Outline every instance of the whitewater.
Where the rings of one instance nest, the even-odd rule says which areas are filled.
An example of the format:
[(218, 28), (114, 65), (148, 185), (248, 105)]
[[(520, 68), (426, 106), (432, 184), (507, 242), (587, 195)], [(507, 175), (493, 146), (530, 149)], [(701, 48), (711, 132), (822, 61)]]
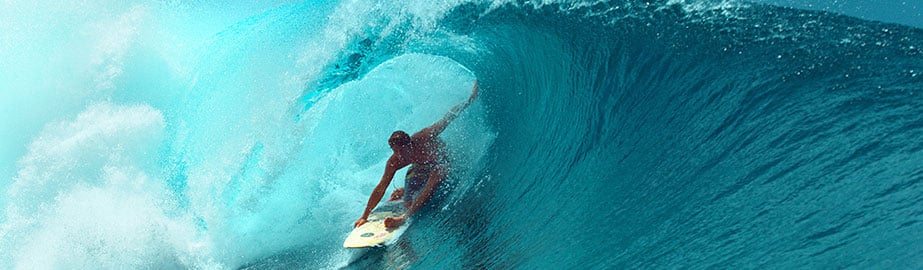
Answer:
[[(511, 269), (812, 268), (907, 269), (923, 267), (923, 33), (921, 28), (814, 10), (803, 10), (742, 1), (674, 0), (644, 1), (267, 1), (256, 3), (181, 1), (46, 1), (0, 1), (0, 205), (0, 269)], [(390, 153), (386, 140), (393, 130), (415, 131), (434, 123), (453, 106), (467, 98), (475, 79), (482, 94), (444, 133), (453, 170), (431, 210), (414, 217), (413, 224), (393, 246), (370, 250), (350, 250), (340, 247), (381, 176)], [(401, 187), (404, 171), (399, 171), (388, 191)]]

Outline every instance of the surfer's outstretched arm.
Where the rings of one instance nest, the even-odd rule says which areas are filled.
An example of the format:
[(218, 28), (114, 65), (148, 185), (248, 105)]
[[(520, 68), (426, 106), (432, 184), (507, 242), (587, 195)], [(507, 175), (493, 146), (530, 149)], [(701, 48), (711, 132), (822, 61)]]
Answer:
[(478, 81), (475, 79), (473, 87), (472, 92), (468, 99), (450, 109), (448, 113), (441, 119), (434, 124), (422, 130), (417, 134), (427, 135), (428, 138), (432, 138), (438, 136), (442, 132), (443, 132), (450, 122), (457, 118), (459, 114), (467, 108), (473, 101), (477, 97), (478, 91)]
[(385, 171), (380, 181), (371, 194), (366, 207), (361, 217), (354, 223), (354, 227), (358, 227), (367, 222), (367, 219), (370, 213), (380, 201), (384, 195), (386, 190), (393, 178), (397, 169), (397, 162), (393, 155), (387, 162)]

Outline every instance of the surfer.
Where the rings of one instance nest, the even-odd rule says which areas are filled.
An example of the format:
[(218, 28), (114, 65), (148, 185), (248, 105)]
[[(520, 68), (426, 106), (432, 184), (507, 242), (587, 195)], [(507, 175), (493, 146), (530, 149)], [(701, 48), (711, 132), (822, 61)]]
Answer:
[(397, 170), (401, 169), (409, 165), (411, 166), (405, 178), (405, 185), (394, 192), (389, 200), (402, 200), (407, 211), (399, 217), (389, 217), (384, 220), (386, 228), (396, 228), (403, 224), (407, 218), (426, 204), (447, 175), (448, 163), (446, 159), (445, 144), (438, 136), (446, 129), (447, 125), (466, 109), (477, 96), (478, 90), (477, 80), (475, 80), (471, 95), (467, 100), (453, 107), (442, 119), (412, 135), (400, 130), (393, 132), (388, 141), (393, 153), (387, 161), (384, 173), (380, 181), (371, 194), (366, 207), (361, 217), (354, 223), (354, 227), (358, 227), (367, 222), (370, 213), (380, 201), (385, 193)]

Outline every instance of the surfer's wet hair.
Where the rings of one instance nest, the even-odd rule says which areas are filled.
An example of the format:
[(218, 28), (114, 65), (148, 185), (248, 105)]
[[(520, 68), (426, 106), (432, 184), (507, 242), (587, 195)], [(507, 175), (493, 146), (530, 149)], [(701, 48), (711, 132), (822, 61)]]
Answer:
[(410, 136), (405, 132), (400, 130), (393, 132), (388, 141), (389, 145), (393, 147), (396, 146), (405, 146), (409, 144), (411, 140)]

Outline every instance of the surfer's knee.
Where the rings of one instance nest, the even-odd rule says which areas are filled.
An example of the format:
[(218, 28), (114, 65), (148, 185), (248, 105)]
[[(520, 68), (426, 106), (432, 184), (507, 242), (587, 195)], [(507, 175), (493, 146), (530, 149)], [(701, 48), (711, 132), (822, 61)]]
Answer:
[(404, 194), (404, 188), (399, 188), (395, 190), (394, 190), (391, 195), (389, 199), (389, 201), (397, 201), (402, 199)]

